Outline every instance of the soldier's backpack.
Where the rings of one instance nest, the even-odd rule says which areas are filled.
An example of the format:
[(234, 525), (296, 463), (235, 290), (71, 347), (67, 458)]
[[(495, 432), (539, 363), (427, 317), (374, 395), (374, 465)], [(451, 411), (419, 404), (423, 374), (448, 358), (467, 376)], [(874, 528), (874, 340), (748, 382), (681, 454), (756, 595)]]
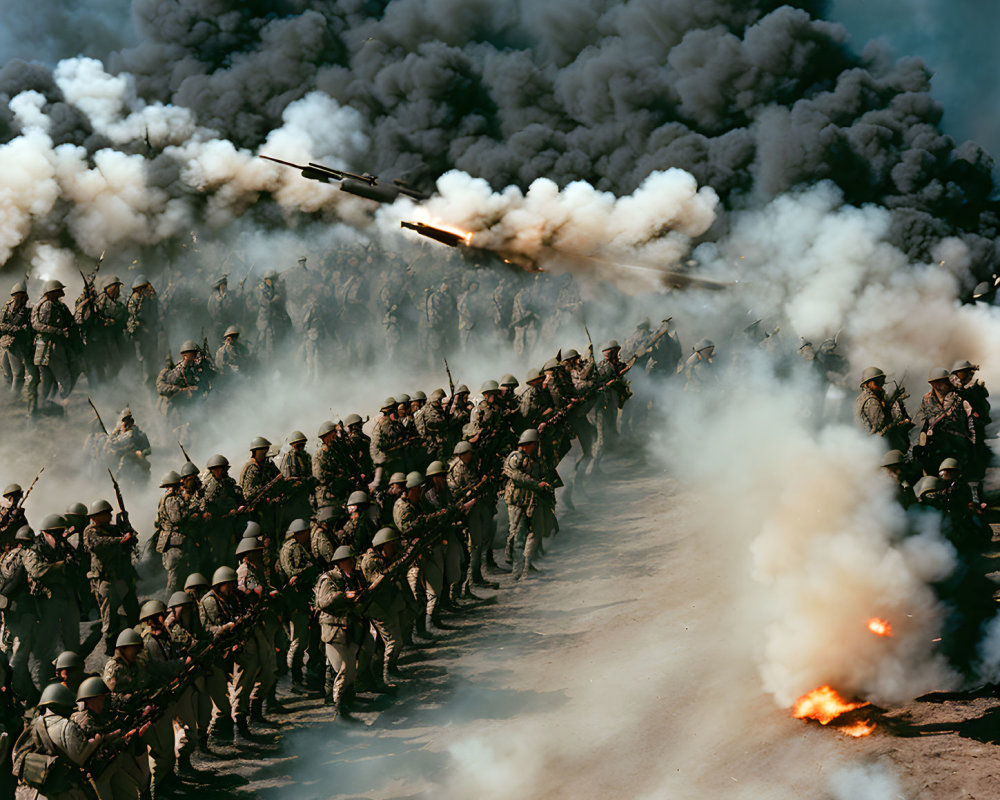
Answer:
[(37, 736), (43, 747), (56, 755), (51, 755), (39, 752), (28, 752), (23, 755), (17, 775), (27, 785), (46, 795), (67, 792), (74, 788), (73, 774), (75, 770), (70, 765), (66, 757), (59, 755), (60, 751), (49, 735), (43, 717), (39, 717), (21, 736)]

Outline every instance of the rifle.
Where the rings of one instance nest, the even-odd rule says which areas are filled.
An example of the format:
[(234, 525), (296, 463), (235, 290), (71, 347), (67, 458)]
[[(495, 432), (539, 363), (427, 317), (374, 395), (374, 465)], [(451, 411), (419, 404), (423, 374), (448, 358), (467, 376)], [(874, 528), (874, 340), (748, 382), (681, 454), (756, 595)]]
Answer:
[(251, 511), (265, 496), (268, 491), (277, 483), (281, 480), (283, 480), (283, 476), (279, 473), (261, 489), (250, 499), (246, 501), (243, 505), (229, 512), (226, 516), (233, 516)]
[(93, 410), (99, 423), (102, 430), (105, 436), (110, 436), (98, 410), (90, 397), (88, 395), (88, 402)]
[(593, 342), (588, 326), (584, 322), (584, 328), (588, 341), (588, 353), (592, 359), (594, 355), (594, 346)]
[(446, 412), (450, 416), (453, 409), (455, 398), (455, 387), (450, 369), (446, 358), (444, 358), (444, 363), (449, 385), (449, 400)]
[(93, 304), (96, 300), (96, 296), (95, 281), (104, 258), (106, 251), (103, 251), (97, 262), (89, 278), (84, 274), (82, 270), (79, 270), (83, 283), (83, 299), (80, 305)]
[(13, 507), (10, 511), (10, 515), (12, 516), (22, 509), (27, 498), (29, 496), (44, 470), (45, 466), (43, 465), (37, 473), (26, 491), (22, 495), (18, 502)]
[(108, 473), (112, 481), (119, 510), (119, 524), (126, 533), (135, 533), (129, 520), (128, 513), (125, 508), (123, 497), (119, 483), (112, 472), (108, 467)]
[(648, 342), (638, 349), (635, 355), (636, 358), (643, 357), (651, 352), (654, 344), (669, 332), (669, 325), (667, 324), (673, 318), (671, 317), (663, 321), (663, 326)]
[(186, 449), (182, 443), (177, 439), (177, 443), (187, 463), (193, 463)]

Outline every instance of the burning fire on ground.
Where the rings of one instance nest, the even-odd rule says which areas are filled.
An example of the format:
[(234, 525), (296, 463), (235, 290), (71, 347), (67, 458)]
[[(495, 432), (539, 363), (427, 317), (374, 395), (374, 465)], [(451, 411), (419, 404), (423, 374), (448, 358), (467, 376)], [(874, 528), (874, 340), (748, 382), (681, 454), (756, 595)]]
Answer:
[(893, 635), (892, 626), (888, 621), (880, 618), (874, 617), (868, 620), (867, 625), (868, 630), (874, 634), (879, 636), (890, 637)]
[[(800, 697), (795, 703), (792, 710), (793, 716), (797, 719), (811, 719), (817, 721), (822, 725), (827, 725), (847, 713), (869, 705), (869, 702), (850, 702), (846, 700), (829, 685), (824, 685)], [(852, 737), (861, 737), (869, 735), (875, 729), (875, 725), (866, 720), (843, 725), (833, 724), (836, 729)]]

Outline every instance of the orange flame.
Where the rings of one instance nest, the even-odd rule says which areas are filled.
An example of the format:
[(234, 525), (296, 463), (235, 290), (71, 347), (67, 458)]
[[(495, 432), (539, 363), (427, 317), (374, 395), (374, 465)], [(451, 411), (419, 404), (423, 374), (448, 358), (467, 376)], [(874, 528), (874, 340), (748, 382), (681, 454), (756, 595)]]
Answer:
[(824, 685), (800, 697), (793, 706), (793, 716), (797, 719), (813, 719), (825, 725), (845, 713), (870, 704), (866, 702), (848, 702), (842, 697), (829, 685)]
[(869, 735), (875, 730), (876, 725), (868, 720), (863, 720), (848, 726), (838, 726), (837, 729), (841, 732), (849, 736), (856, 738), (864, 737)]
[(868, 620), (867, 625), (868, 630), (874, 634), (879, 636), (890, 637), (893, 635), (892, 626), (888, 621), (877, 617), (874, 617)]

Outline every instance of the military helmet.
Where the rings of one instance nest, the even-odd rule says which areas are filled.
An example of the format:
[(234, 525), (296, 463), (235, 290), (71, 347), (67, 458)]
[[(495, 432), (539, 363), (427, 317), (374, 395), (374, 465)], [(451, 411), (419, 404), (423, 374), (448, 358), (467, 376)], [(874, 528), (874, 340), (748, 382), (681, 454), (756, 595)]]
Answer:
[(118, 286), (122, 285), (122, 282), (117, 275), (110, 275), (105, 278), (102, 282), (102, 289), (106, 289), (113, 286), (118, 285)]
[(958, 361), (953, 364), (951, 370), (952, 374), (962, 371), (967, 370), (975, 370), (976, 368), (972, 363), (967, 360), (961, 360), (963, 361)]
[(560, 362), (554, 357), (545, 362), (543, 366), (543, 371), (551, 371), (559, 368)]
[(519, 382), (517, 378), (510, 374), (505, 374), (498, 383), (502, 386), (513, 387), (519, 386)]
[(984, 281), (977, 284), (973, 291), (972, 295), (973, 299), (979, 299), (987, 294), (991, 291), (992, 287), (989, 282)]
[(400, 484), (406, 484), (406, 474), (402, 472), (397, 472), (392, 474), (388, 482), (389, 485)]
[(157, 599), (152, 599), (145, 602), (140, 609), (139, 616), (139, 620), (142, 621), (155, 616), (166, 612), (166, 607), (164, 603)]
[(238, 579), (235, 571), (233, 568), (226, 566), (221, 566), (214, 571), (212, 579), (212, 585), (217, 586), (225, 583), (234, 582)]
[(533, 367), (528, 370), (526, 377), (526, 382), (530, 384), (534, 381), (541, 379), (543, 376), (540, 371), (536, 368)]
[(16, 541), (33, 542), (35, 537), (34, 531), (27, 525), (22, 525), (17, 531), (14, 537)]
[(258, 436), (251, 441), (249, 448), (251, 452), (262, 449), (267, 449), (271, 447), (271, 442), (263, 436)]
[(904, 458), (901, 451), (894, 449), (888, 451), (884, 456), (880, 466), (883, 467), (895, 466), (904, 463)]
[[(601, 352), (606, 352), (620, 349), (620, 344), (614, 339), (610, 339), (606, 344), (601, 347)], [(709, 340), (701, 340), (703, 341), (698, 343), (701, 344)], [(704, 348), (699, 348), (696, 344), (696, 350)]]
[(930, 383), (941, 380), (950, 380), (950, 373), (945, 367), (934, 367), (929, 372), (927, 381)]
[(180, 481), (180, 477), (177, 472), (170, 470), (162, 477), (159, 486), (163, 488), (179, 485)]
[(563, 352), (562, 357), (562, 362), (567, 362), (574, 359), (579, 357), (579, 353), (575, 348), (570, 348)]
[(237, 325), (231, 325), (224, 331), (224, 339), (232, 336), (240, 336), (240, 331)]
[(68, 711), (74, 707), (75, 701), (73, 692), (61, 683), (52, 683), (45, 687), (37, 704), (37, 708), (45, 708), (50, 707), (56, 710)]
[(317, 513), (316, 518), (317, 522), (325, 522), (334, 519), (332, 520), (342, 519), (345, 515), (345, 510), (337, 506), (326, 505), (320, 508)]
[(5, 498), (17, 493), (23, 492), (22, 488), (18, 483), (13, 483), (6, 486), (2, 494)]
[(355, 505), (364, 505), (370, 503), (370, 498), (367, 492), (363, 490), (357, 490), (352, 492), (348, 499), (347, 504), (348, 506)]
[(865, 369), (862, 374), (860, 384), (862, 386), (870, 380), (884, 380), (886, 376), (883, 370), (874, 366), (870, 366)]
[(198, 344), (192, 340), (186, 340), (182, 345), (179, 352), (182, 354), (186, 352), (198, 352), (200, 348)]
[(260, 551), (263, 549), (259, 541), (256, 537), (243, 537), (237, 546), (235, 553), (238, 556), (251, 552)]
[(443, 389), (439, 388), (433, 390), (429, 398), (431, 402), (436, 402), (444, 399), (445, 393)]
[(340, 545), (334, 552), (331, 560), (334, 562), (338, 562), (347, 559), (353, 559), (355, 555), (353, 549), (348, 545)]
[(114, 647), (117, 649), (130, 646), (143, 646), (143, 640), (135, 630), (131, 628), (126, 628), (119, 633)]
[(208, 587), (210, 584), (207, 578), (203, 574), (196, 572), (187, 576), (184, 585), (185, 590), (202, 587)]
[(336, 430), (336, 423), (331, 420), (327, 420), (320, 424), (317, 435), (317, 438), (321, 438)]
[(39, 529), (44, 532), (64, 530), (67, 526), (66, 521), (61, 515), (55, 514), (50, 514), (44, 518)]
[(373, 536), (372, 545), (376, 547), (391, 542), (397, 542), (399, 539), (398, 533), (391, 527), (383, 527)]
[(220, 467), (229, 467), (230, 465), (227, 458), (220, 454), (214, 454), (206, 461), (206, 467), (210, 469)]
[(453, 453), (455, 455), (462, 455), (473, 451), (473, 448), (470, 442), (463, 440), (457, 443), (454, 448)]
[(412, 401), (419, 401), (423, 402), (427, 400), (427, 395), (421, 390), (419, 390), (414, 393), (412, 397)]
[(403, 393), (396, 397), (396, 404), (398, 405), (407, 404), (411, 402), (411, 397), (408, 393)]
[(469, 387), (463, 383), (458, 386), (455, 391), (456, 396), (464, 394), (469, 394), (470, 392)]
[(382, 411), (394, 409), (397, 405), (397, 400), (393, 397), (387, 397), (383, 402), (383, 404), (379, 407)]
[(148, 280), (144, 274), (138, 274), (133, 280), (131, 286), (131, 287), (134, 290), (149, 284)]
[(301, 442), (306, 442), (308, 438), (303, 432), (297, 430), (293, 431), (288, 440), (290, 444), (295, 444)]
[(109, 502), (103, 499), (99, 499), (92, 502), (88, 509), (87, 514), (88, 517), (93, 517), (107, 512), (111, 512), (112, 508)]
[(242, 538), (259, 537), (261, 533), (261, 526), (256, 522), (251, 520), (247, 522), (245, 529), (242, 535)]
[(518, 444), (520, 445), (540, 441), (537, 429), (529, 428), (522, 432), (519, 437)]
[(196, 476), (199, 474), (199, 470), (193, 462), (186, 462), (181, 468), (179, 475), (182, 479), (189, 477)]
[(361, 424), (363, 421), (359, 415), (355, 413), (351, 413), (346, 416), (343, 421), (345, 426), (350, 427), (354, 425)]
[(942, 461), (938, 468), (939, 473), (944, 470), (960, 470), (961, 467), (957, 459), (950, 457)]
[(941, 482), (939, 478), (935, 476), (923, 476), (916, 484), (914, 488), (915, 495), (919, 500), (925, 493), (936, 491), (941, 488)]
[(194, 603), (193, 599), (186, 591), (175, 591), (170, 597), (167, 604), (169, 608), (173, 608)]
[(310, 531), (310, 525), (306, 520), (299, 518), (292, 521), (286, 531), (286, 538), (296, 535), (298, 533)]
[(87, 514), (87, 508), (85, 504), (78, 502), (70, 505), (65, 512), (65, 516), (76, 516), (85, 517)]
[(26, 288), (23, 282), (17, 281), (12, 287), (10, 293), (11, 296), (21, 293), (26, 293)]
[(54, 666), (56, 670), (81, 668), (83, 665), (83, 660), (79, 654), (71, 650), (67, 650), (60, 653), (54, 662)]
[(707, 338), (698, 341), (694, 347), (694, 352), (700, 352), (704, 350), (712, 348), (715, 346), (713, 341)]
[(81, 701), (91, 699), (109, 694), (110, 690), (101, 677), (97, 676), (91, 676), (82, 681), (77, 691), (76, 700)]
[(447, 470), (444, 464), (440, 461), (434, 461), (427, 467), (425, 475), (428, 478), (436, 475), (445, 474)]
[(43, 286), (43, 294), (48, 294), (48, 293), (64, 289), (65, 287), (63, 283), (57, 279), (49, 279)]
[(212, 288), (217, 288), (224, 284), (228, 284), (228, 274), (223, 274), (214, 279), (211, 285)]
[(500, 387), (498, 383), (494, 380), (488, 380), (482, 383), (481, 390), (480, 388), (481, 393), (485, 394), (489, 392), (498, 392)]
[(413, 489), (422, 486), (424, 478), (422, 474), (418, 471), (412, 471), (407, 474), (406, 481), (406, 489)]

